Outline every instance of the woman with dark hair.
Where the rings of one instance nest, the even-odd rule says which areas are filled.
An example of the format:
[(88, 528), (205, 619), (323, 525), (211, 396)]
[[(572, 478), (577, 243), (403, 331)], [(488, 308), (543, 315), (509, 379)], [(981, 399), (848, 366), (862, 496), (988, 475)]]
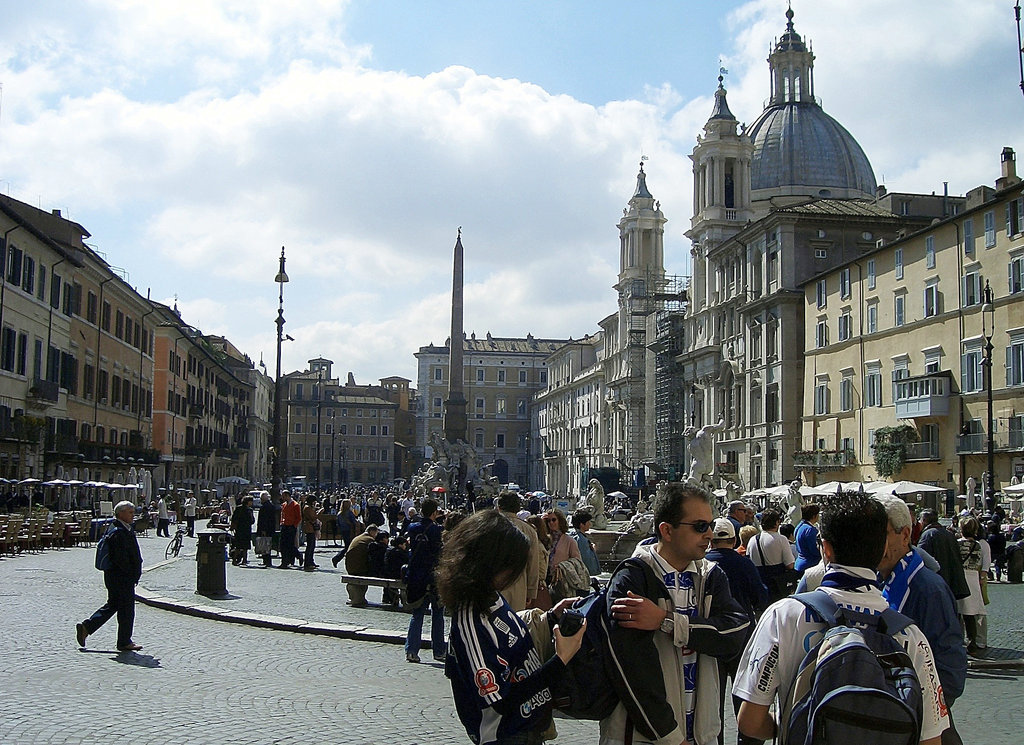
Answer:
[(255, 522), (255, 516), (252, 506), (254, 498), (250, 495), (246, 495), (242, 500), (241, 505), (234, 510), (231, 518), (230, 527), (233, 532), (233, 537), (231, 543), (232, 565), (247, 565), (247, 552), (251, 547), (252, 527)]
[(351, 500), (347, 498), (343, 498), (340, 503), (336, 519), (337, 530), (337, 534), (342, 543), (342, 548), (332, 559), (332, 563), (335, 568), (344, 556), (354, 535), (355, 531), (356, 518), (352, 511), (352, 504)]
[[(484, 510), (464, 519), (447, 537), (436, 572), (437, 589), (444, 607), (451, 609), (453, 617), (444, 672), (451, 682), (457, 713), (472, 741), (480, 745), (533, 745), (541, 742), (542, 733), (550, 724), (551, 694), (549, 687), (561, 674), (581, 646), (584, 630), (565, 638), (552, 623), (572, 601), (563, 602), (553, 611), (545, 614), (532, 609), (517, 615), (499, 593), (526, 568), (531, 544), (526, 535), (496, 510)], [(543, 663), (532, 638), (528, 624), (530, 618), (541, 623), (547, 637), (553, 627), (555, 653)]]

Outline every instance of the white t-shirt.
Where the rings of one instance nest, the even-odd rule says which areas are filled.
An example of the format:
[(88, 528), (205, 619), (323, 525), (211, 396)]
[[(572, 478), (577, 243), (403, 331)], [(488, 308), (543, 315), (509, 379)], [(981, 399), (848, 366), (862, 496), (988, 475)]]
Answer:
[(410, 508), (414, 507), (414, 500), (407, 498), (400, 501), (400, 509), (404, 516), (408, 517)]
[(787, 538), (776, 531), (770, 531), (766, 530), (751, 538), (747, 546), (748, 555), (756, 566), (771, 566), (781, 564), (789, 565), (794, 563), (794, 559), (791, 546)]
[[(745, 649), (740, 661), (732, 693), (744, 701), (769, 706), (778, 694), (780, 703), (788, 701), (790, 690), (801, 663), (807, 652), (821, 641), (826, 627), (812, 612), (798, 601), (788, 598), (775, 603), (765, 611)], [(931, 648), (926, 638), (916, 625), (912, 625), (895, 637), (903, 646), (912, 660), (922, 688), (923, 702), (922, 740), (939, 736), (950, 724)], [(839, 606), (878, 615), (889, 606), (878, 589), (841, 590), (827, 587), (823, 589)], [(869, 570), (831, 565), (829, 569), (837, 569), (871, 580), (877, 579), (875, 573)]]

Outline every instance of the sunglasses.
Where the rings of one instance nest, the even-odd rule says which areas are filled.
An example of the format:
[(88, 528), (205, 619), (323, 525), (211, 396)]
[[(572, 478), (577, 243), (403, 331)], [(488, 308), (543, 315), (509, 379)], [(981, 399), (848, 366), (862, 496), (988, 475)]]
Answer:
[(712, 521), (700, 520), (693, 522), (680, 522), (673, 524), (673, 527), (677, 527), (681, 525), (686, 525), (691, 526), (696, 533), (702, 534), (710, 530), (713, 524)]

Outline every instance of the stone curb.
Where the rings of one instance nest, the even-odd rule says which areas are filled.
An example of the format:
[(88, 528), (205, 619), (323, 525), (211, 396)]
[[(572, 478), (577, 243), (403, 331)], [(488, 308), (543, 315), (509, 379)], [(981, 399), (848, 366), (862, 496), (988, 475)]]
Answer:
[[(400, 645), (405, 645), (406, 633), (352, 625), (323, 622), (312, 622), (304, 620), (242, 611), (223, 610), (199, 603), (193, 604), (160, 595), (141, 586), (136, 587), (136, 599), (144, 605), (199, 618), (277, 630), (326, 636), (342, 639)], [(174, 562), (185, 557), (179, 556), (156, 563), (144, 569), (145, 573)], [(422, 646), (429, 647), (429, 642), (424, 641)]]
[(136, 599), (143, 604), (152, 607), (195, 617), (268, 629), (335, 637), (341, 639), (364, 641), (401, 645), (405, 645), (405, 634), (401, 632), (322, 622), (311, 622), (305, 620), (240, 611), (222, 610), (201, 604), (191, 604), (162, 596), (141, 587), (136, 587)]
[(1024, 670), (1024, 659), (991, 660), (975, 659), (968, 659), (968, 670), (997, 670), (1001, 669), (1016, 670)]

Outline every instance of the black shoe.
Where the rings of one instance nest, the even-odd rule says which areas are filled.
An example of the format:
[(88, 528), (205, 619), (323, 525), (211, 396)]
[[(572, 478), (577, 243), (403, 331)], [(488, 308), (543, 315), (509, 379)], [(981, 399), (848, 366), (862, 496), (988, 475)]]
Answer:
[(331, 560), (334, 567), (335, 568), (337, 568), (338, 564), (340, 561), (342, 557), (339, 555), (335, 555)]
[(86, 639), (89, 634), (83, 622), (76, 624), (76, 639), (79, 647), (83, 649), (86, 645)]

